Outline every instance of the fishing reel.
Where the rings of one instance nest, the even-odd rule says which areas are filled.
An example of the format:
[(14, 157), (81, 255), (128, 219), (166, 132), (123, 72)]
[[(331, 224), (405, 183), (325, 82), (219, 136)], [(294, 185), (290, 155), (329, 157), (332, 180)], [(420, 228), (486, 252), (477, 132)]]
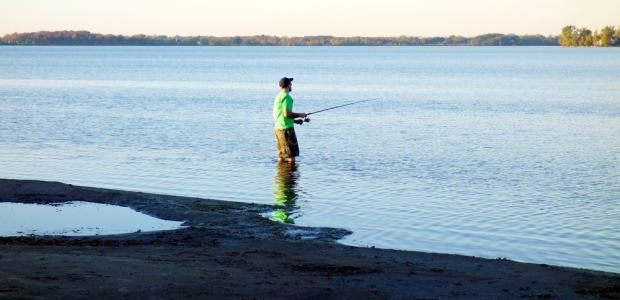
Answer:
[(310, 118), (306, 116), (305, 118), (296, 119), (293, 121), (297, 124), (301, 125), (305, 122), (306, 123), (310, 122)]

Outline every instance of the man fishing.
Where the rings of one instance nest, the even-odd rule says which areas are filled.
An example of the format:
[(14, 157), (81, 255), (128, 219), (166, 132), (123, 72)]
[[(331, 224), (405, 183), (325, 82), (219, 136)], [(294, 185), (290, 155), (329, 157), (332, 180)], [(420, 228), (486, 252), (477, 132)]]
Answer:
[(283, 162), (287, 157), (289, 164), (295, 164), (295, 157), (299, 156), (299, 148), (294, 128), (294, 124), (302, 124), (304, 119), (299, 119), (295, 120), (295, 118), (304, 118), (308, 115), (305, 113), (297, 113), (293, 112), (293, 100), (289, 93), (292, 91), (292, 84), (293, 78), (284, 77), (280, 80), (279, 84), (281, 91), (276, 97), (274, 101), (273, 115), (275, 123), (275, 129), (274, 129), (278, 154), (278, 162)]

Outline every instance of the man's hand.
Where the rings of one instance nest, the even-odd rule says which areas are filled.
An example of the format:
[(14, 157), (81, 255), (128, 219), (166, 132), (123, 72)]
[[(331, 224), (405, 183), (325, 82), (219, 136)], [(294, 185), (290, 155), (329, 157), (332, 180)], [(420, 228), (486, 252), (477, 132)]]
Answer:
[(304, 119), (296, 119), (295, 118), (294, 123), (301, 125), (302, 125), (304, 121), (302, 120)]

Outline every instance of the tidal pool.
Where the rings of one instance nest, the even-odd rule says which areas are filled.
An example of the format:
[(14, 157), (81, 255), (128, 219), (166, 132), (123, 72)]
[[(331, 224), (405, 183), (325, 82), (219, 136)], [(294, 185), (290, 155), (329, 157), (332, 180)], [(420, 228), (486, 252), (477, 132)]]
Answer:
[(67, 201), (69, 202), (48, 204), (0, 203), (0, 236), (47, 235), (82, 236), (120, 234), (124, 233), (180, 229), (182, 222), (158, 219), (136, 211), (127, 207), (78, 201)]

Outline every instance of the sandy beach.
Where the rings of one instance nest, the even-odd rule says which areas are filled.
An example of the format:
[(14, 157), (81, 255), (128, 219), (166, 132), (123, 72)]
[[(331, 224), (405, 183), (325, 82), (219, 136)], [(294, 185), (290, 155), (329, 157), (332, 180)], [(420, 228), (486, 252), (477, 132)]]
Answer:
[(103, 189), (51, 182), (1, 179), (0, 184), (0, 202), (38, 203), (45, 204), (76, 200), (124, 206), (158, 218), (185, 222), (186, 228), (177, 230), (83, 237), (43, 236), (0, 237), (0, 299), (81, 299), (90, 298), (145, 299), (218, 298), (243, 299), (561, 299), (620, 299), (620, 274), (547, 265), (516, 262), (501, 258), (491, 259), (454, 255), (355, 247), (338, 244), (338, 239), (350, 233), (346, 230), (330, 228), (309, 228), (274, 222), (260, 215), (273, 209), (273, 206)]

